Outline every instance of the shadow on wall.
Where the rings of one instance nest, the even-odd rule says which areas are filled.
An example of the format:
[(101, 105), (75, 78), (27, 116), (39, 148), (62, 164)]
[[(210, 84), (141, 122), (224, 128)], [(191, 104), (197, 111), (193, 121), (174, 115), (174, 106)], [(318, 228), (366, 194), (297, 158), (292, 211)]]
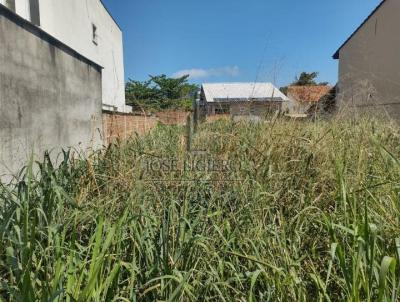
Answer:
[(307, 109), (306, 114), (313, 117), (318, 116), (324, 117), (331, 116), (337, 113), (338, 112), (337, 95), (337, 85), (330, 89), (328, 93), (321, 97), (319, 101), (316, 103), (310, 106), (308, 110)]

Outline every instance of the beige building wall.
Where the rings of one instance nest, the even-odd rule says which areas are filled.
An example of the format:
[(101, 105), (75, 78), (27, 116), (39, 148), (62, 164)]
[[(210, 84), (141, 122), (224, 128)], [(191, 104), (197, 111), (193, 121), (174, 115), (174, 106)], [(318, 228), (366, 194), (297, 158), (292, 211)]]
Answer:
[(339, 108), (343, 111), (348, 111), (358, 113), (373, 112), (400, 119), (400, 1), (396, 0), (387, 0), (382, 5), (366, 22), (342, 48), (339, 53), (340, 58), (339, 67), (339, 91), (338, 96)]

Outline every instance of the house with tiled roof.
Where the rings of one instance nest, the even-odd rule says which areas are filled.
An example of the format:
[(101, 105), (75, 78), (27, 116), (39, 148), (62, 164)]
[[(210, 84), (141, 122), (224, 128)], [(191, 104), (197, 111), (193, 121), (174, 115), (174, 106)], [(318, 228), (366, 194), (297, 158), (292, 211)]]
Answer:
[(327, 85), (317, 85), (313, 86), (289, 86), (288, 88), (287, 95), (290, 100), (288, 105), (288, 109), (290, 114), (303, 114), (307, 112), (311, 106), (316, 104), (326, 95), (331, 91), (332, 87)]

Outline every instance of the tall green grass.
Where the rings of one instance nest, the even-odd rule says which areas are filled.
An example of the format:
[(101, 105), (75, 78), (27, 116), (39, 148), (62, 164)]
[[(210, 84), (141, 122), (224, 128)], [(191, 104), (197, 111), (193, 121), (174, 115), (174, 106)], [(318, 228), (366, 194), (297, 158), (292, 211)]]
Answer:
[[(145, 137), (134, 137), (125, 143), (115, 143), (105, 150), (84, 159), (74, 159), (65, 151), (61, 165), (54, 167), (47, 153), (41, 163), (28, 164), (15, 184), (0, 185), (0, 301), (279, 301), (398, 301), (400, 286), (400, 131), (395, 125), (370, 120), (317, 122), (313, 123), (277, 120), (260, 124), (224, 121), (201, 126), (192, 143), (193, 148), (205, 150), (215, 157), (241, 162), (241, 169), (230, 175), (187, 172), (182, 174), (145, 171), (143, 163), (147, 158), (185, 157), (184, 129), (177, 127), (159, 127)], [(215, 178), (237, 180), (216, 182), (206, 181)], [(187, 181), (196, 177), (202, 181)], [(176, 179), (183, 181), (154, 181)]]

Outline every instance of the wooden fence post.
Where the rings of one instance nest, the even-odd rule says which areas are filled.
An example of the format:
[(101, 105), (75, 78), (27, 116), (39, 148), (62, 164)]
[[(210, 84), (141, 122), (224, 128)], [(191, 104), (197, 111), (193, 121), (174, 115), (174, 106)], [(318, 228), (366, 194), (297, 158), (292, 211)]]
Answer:
[(190, 152), (191, 148), (191, 118), (190, 113), (187, 117), (186, 124), (186, 151), (189, 152)]
[(194, 99), (193, 104), (193, 132), (195, 133), (197, 132), (198, 124), (199, 113), (198, 106), (198, 100), (196, 99)]

